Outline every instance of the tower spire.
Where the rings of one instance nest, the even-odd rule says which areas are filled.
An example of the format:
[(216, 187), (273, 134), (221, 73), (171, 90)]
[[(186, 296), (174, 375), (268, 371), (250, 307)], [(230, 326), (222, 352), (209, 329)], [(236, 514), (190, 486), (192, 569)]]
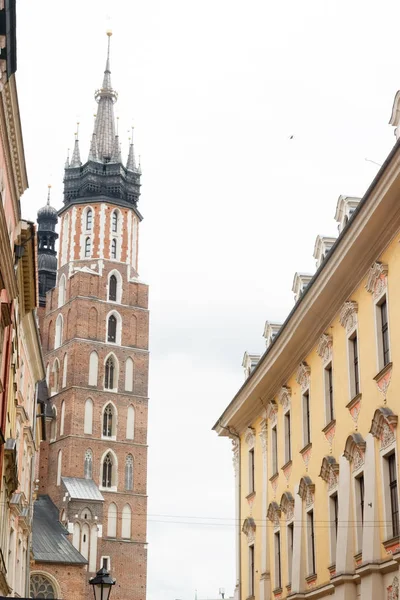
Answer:
[(79, 140), (79, 121), (77, 124), (77, 130), (75, 134), (75, 139), (74, 148), (70, 164), (69, 166), (72, 167), (78, 167), (82, 164), (80, 159)]
[(50, 194), (51, 186), (49, 183), (48, 188), (47, 202), (47, 206), (50, 206)]
[(102, 87), (95, 92), (95, 98), (98, 103), (98, 109), (94, 128), (94, 132), (96, 136), (98, 159), (103, 162), (110, 162), (113, 158), (115, 142), (115, 128), (114, 111), (113, 106), (117, 99), (117, 93), (112, 89), (111, 82), (110, 59), (110, 41), (112, 32), (107, 30), (108, 41), (107, 56)]
[(133, 136), (134, 128), (132, 125), (131, 134), (128, 157), (126, 166), (127, 170), (134, 171), (136, 171), (136, 163), (135, 158), (134, 147)]

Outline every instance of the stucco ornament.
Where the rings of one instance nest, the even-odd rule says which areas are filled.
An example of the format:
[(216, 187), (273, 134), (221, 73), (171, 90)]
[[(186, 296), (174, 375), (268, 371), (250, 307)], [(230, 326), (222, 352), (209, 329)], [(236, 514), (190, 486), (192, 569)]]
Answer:
[(367, 291), (373, 294), (374, 298), (375, 299), (379, 298), (387, 289), (387, 282), (388, 266), (385, 264), (379, 262), (375, 262), (371, 267), (369, 271), (366, 286)]
[(268, 402), (266, 409), (266, 418), (270, 420), (273, 427), (276, 424), (277, 420), (277, 416), (278, 408), (276, 402), (272, 400)]
[(333, 456), (329, 455), (330, 456), (325, 456), (322, 462), (320, 473), (320, 477), (328, 484), (328, 491), (332, 491), (337, 487), (338, 483), (339, 465)]
[(249, 426), (246, 430), (245, 435), (245, 442), (249, 448), (250, 449), (252, 449), (254, 447), (255, 443), (255, 432), (254, 428), (250, 427)]
[(291, 493), (289, 492), (284, 492), (281, 498), (280, 507), (281, 511), (285, 514), (286, 518), (286, 521), (291, 521), (294, 517), (294, 499)]
[(382, 449), (386, 448), (395, 441), (395, 429), (397, 426), (398, 418), (391, 409), (385, 406), (386, 407), (381, 407), (375, 410), (374, 416), (372, 422), (370, 431), (376, 438), (380, 440), (381, 448)]
[(301, 389), (303, 392), (309, 387), (310, 383), (310, 374), (311, 370), (307, 363), (303, 362), (299, 365), (296, 376), (296, 382), (300, 385)]
[(343, 306), (340, 312), (340, 322), (343, 327), (345, 327), (346, 331), (349, 333), (355, 329), (357, 325), (357, 320), (358, 306), (357, 302), (351, 301), (347, 301)]
[(291, 388), (283, 385), (279, 392), (278, 396), (278, 400), (281, 405), (285, 411), (289, 409), (290, 409), (291, 401)]
[(232, 459), (235, 475), (238, 475), (239, 467), (239, 441), (237, 438), (233, 438), (232, 441), (232, 449), (233, 455)]
[(242, 531), (247, 537), (247, 541), (249, 545), (253, 544), (255, 540), (256, 525), (254, 520), (251, 516), (245, 519), (245, 520), (242, 527)]
[(332, 360), (332, 353), (333, 339), (331, 335), (325, 333), (320, 337), (318, 345), (317, 350), (318, 355), (322, 358), (324, 365), (328, 363)]
[(352, 433), (347, 438), (344, 451), (344, 455), (347, 460), (352, 463), (352, 470), (353, 472), (357, 470), (364, 464), (366, 443), (361, 434), (357, 433)]
[(392, 367), (391, 367), (378, 379), (376, 379), (377, 386), (379, 390), (383, 395), (385, 404), (386, 404), (387, 397), (387, 393), (391, 380), (392, 371)]
[(271, 502), (269, 505), (267, 512), (267, 518), (273, 523), (274, 527), (279, 527), (279, 522), (281, 515), (281, 509), (279, 505), (275, 502)]
[(314, 502), (315, 485), (312, 481), (309, 476), (304, 476), (301, 480), (299, 485), (299, 489), (298, 493), (299, 495), (305, 503), (307, 508), (311, 506)]
[(267, 420), (263, 419), (261, 423), (261, 427), (259, 435), (261, 443), (262, 451), (263, 455), (265, 455), (267, 451), (267, 431), (268, 433)]
[(399, 583), (398, 578), (399, 577), (395, 576), (392, 583), (387, 589), (387, 600), (399, 600)]

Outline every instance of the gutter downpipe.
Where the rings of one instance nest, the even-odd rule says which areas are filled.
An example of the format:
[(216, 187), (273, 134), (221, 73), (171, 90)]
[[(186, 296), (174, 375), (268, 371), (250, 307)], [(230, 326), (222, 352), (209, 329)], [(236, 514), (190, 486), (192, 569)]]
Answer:
[(235, 501), (236, 523), (236, 582), (234, 594), (234, 600), (241, 600), (241, 519), (241, 470), (240, 466), (241, 450), (241, 443), (240, 436), (230, 427), (225, 426), (219, 421), (219, 426), (228, 432), (228, 436), (232, 439), (233, 461), (235, 477)]

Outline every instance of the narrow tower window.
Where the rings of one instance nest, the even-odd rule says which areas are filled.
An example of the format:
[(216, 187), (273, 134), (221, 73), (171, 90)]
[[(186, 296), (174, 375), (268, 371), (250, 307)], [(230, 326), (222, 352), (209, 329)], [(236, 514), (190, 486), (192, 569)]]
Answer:
[(91, 230), (92, 228), (92, 220), (93, 214), (91, 209), (88, 209), (87, 213), (86, 214), (86, 230)]
[(91, 238), (89, 237), (87, 237), (85, 243), (85, 257), (90, 257), (91, 255)]
[(109, 318), (108, 323), (108, 342), (112, 342), (114, 343), (116, 342), (117, 324), (117, 320), (115, 316), (111, 315)]
[(126, 458), (125, 467), (125, 489), (128, 490), (133, 490), (133, 456), (129, 453)]
[(103, 464), (102, 483), (103, 487), (111, 487), (112, 485), (112, 472), (113, 464), (112, 457), (110, 453), (107, 453), (107, 454), (103, 462)]
[(112, 357), (111, 357), (107, 359), (107, 360), (105, 368), (105, 388), (108, 389), (113, 389), (114, 387), (114, 380), (115, 366)]
[(84, 475), (85, 479), (92, 479), (92, 472), (93, 456), (92, 452), (89, 448), (85, 453), (84, 468)]
[(112, 215), (112, 232), (115, 232), (115, 234), (118, 230), (118, 215), (117, 211), (114, 211)]
[(114, 237), (111, 244), (111, 257), (112, 259), (116, 259), (117, 257), (117, 241)]
[(110, 437), (113, 435), (113, 410), (111, 404), (108, 404), (105, 409), (104, 411), (103, 418), (103, 436)]
[(111, 275), (109, 282), (109, 300), (112, 301), (116, 301), (117, 299), (117, 279), (115, 275)]

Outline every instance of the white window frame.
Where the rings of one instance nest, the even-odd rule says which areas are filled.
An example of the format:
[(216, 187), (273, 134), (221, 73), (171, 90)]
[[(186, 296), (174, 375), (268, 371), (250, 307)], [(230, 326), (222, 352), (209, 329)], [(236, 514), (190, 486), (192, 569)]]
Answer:
[[(278, 527), (274, 527), (273, 533), (274, 537), (274, 585), (275, 589), (282, 589), (282, 541), (281, 530), (280, 526), (276, 526)], [(278, 542), (279, 544), (279, 550), (278, 547)]]
[[(329, 360), (323, 367), (324, 385), (325, 412), (325, 424), (327, 425), (332, 422), (335, 418), (334, 388), (333, 381), (333, 361)], [(332, 414), (330, 414), (330, 404), (329, 381), (329, 371), (331, 372), (332, 384)]]
[[(307, 553), (306, 551), (307, 559), (307, 577), (317, 574), (316, 554), (315, 533), (315, 515), (314, 504), (306, 509), (306, 543)], [(310, 513), (312, 513), (313, 521), (314, 547), (314, 553), (315, 573), (312, 568), (313, 566), (313, 553), (312, 538), (311, 540), (312, 533), (310, 525), (309, 527), (310, 519)]]
[(255, 492), (255, 449), (253, 445), (248, 451), (248, 494), (251, 494)]
[[(347, 346), (348, 368), (348, 375), (349, 393), (350, 401), (354, 399), (361, 391), (361, 382), (360, 359), (360, 341), (358, 329), (358, 324), (352, 330), (348, 332), (347, 337)], [(358, 368), (358, 375), (359, 389), (356, 394), (356, 384), (354, 364), (354, 341), (353, 341), (356, 336), (357, 338)]]
[[(356, 524), (356, 553), (362, 553), (363, 535), (363, 517), (361, 513), (361, 504), (360, 483), (359, 481), (362, 476), (364, 479), (364, 502), (365, 500), (365, 484), (364, 469), (364, 465), (361, 465), (360, 468), (353, 472), (353, 486), (354, 508), (354, 512)], [(365, 511), (365, 505), (364, 507), (364, 513)]]
[[(302, 422), (303, 444), (303, 449), (307, 446), (312, 443), (312, 438), (311, 415), (311, 402), (310, 385), (302, 391)], [(308, 395), (308, 421), (307, 416), (306, 403), (305, 399)], [(307, 423), (309, 430), (309, 440), (306, 439)]]
[[(255, 549), (255, 544), (248, 544), (248, 597), (255, 597), (255, 575), (256, 571), (255, 566), (255, 556), (256, 558)], [(251, 560), (252, 557), (252, 562)]]
[[(388, 540), (394, 537), (392, 522), (392, 511), (390, 493), (389, 459), (390, 455), (394, 454), (395, 456), (397, 477), (399, 472), (398, 467), (398, 458), (396, 444), (396, 439), (388, 447), (380, 450), (381, 471), (382, 475), (382, 492), (384, 515), (384, 523), (385, 537), (384, 541)], [(399, 479), (397, 479), (397, 493), (399, 497)]]
[[(292, 582), (293, 554), (294, 530), (294, 517), (286, 522), (286, 537), (287, 559), (287, 579), (289, 584), (293, 583)], [(292, 539), (290, 541), (290, 535)], [(291, 535), (290, 533), (291, 530)]]
[[(339, 498), (338, 491), (337, 487), (328, 493), (328, 510), (330, 525), (329, 538), (330, 544), (330, 559), (331, 565), (336, 564), (337, 550), (337, 534), (335, 524), (335, 502), (334, 498), (336, 498), (338, 510), (339, 512), (339, 504), (338, 506)], [(315, 537), (315, 520), (314, 522), (314, 539)]]
[(278, 473), (278, 434), (277, 423), (271, 427), (271, 471), (272, 477)]
[[(291, 412), (289, 407), (284, 413), (283, 417), (284, 421), (284, 449), (285, 455), (284, 453), (285, 464), (292, 460), (292, 431)], [(290, 440), (289, 442), (288, 429), (290, 433)]]
[(386, 365), (384, 365), (383, 345), (382, 332), (382, 313), (381, 306), (386, 301), (387, 318), (388, 326), (389, 354), (389, 360), (387, 364), (391, 363), (391, 353), (390, 333), (389, 310), (389, 306), (387, 288), (374, 300), (374, 312), (376, 348), (377, 372), (379, 373)]

